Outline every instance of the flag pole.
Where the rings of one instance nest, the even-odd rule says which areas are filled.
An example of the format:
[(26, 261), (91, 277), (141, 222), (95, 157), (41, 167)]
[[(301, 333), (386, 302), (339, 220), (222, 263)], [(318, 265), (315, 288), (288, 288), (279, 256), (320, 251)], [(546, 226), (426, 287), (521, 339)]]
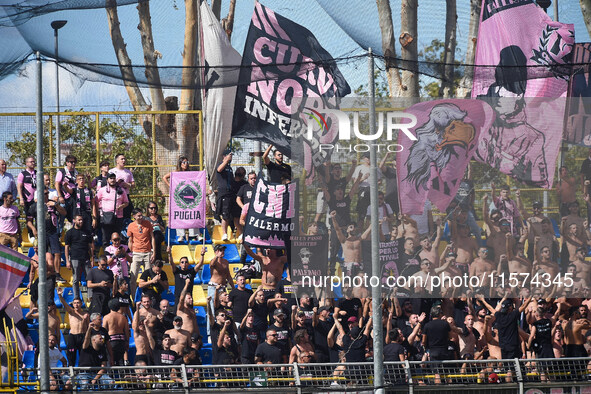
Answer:
[[(379, 233), (378, 190), (377, 153), (375, 144), (370, 144), (370, 185), (371, 251), (371, 256), (372, 278), (380, 278), (381, 274), (379, 254)], [(384, 381), (383, 374), (383, 341), (381, 287), (381, 281), (377, 284), (371, 284), (374, 281), (370, 280), (372, 301), (372, 309), (374, 344), (374, 392), (377, 394), (384, 394), (383, 385)], [(376, 119), (375, 112), (375, 92), (374, 69), (374, 60), (372, 50), (370, 47), (368, 53), (369, 100), (369, 121), (370, 135), (375, 135), (375, 123)]]
[[(46, 242), (45, 215), (45, 201), (44, 186), (43, 182), (38, 182), (36, 190), (37, 205), (36, 209), (37, 219), (37, 233), (39, 262), (38, 275), (39, 279), (38, 288), (39, 293), (38, 298), (39, 319), (40, 379), (40, 388), (42, 394), (49, 393), (49, 360), (48, 337), (48, 306), (47, 283)], [(36, 83), (37, 93), (36, 124), (36, 153), (37, 169), (36, 179), (43, 180), (44, 172), (43, 116), (42, 103), (42, 65), (39, 51), (36, 55), (37, 77)]]

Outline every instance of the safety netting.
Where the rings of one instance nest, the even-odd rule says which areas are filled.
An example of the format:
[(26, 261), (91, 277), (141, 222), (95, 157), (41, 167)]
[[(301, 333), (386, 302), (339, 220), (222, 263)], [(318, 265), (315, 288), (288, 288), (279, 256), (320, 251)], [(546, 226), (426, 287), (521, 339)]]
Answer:
[[(34, 53), (39, 52), (44, 61), (55, 62), (55, 39), (51, 21), (63, 20), (68, 22), (58, 31), (59, 43), (59, 64), (82, 81), (91, 81), (122, 85), (126, 82), (136, 82), (140, 87), (187, 88), (204, 88), (210, 81), (205, 78), (183, 78), (183, 71), (189, 68), (198, 70), (197, 75), (205, 75), (211, 67), (220, 72), (235, 72), (240, 64), (203, 64), (183, 65), (185, 28), (185, 2), (178, 0), (139, 1), (135, 0), (4, 0), (0, 9), (0, 79), (19, 72), (30, 62), (34, 61)], [(470, 26), (475, 22), (473, 5), (481, 2), (462, 0), (457, 2), (456, 50), (453, 62), (455, 69), (451, 75), (444, 76), (445, 61), (444, 50), (446, 19), (446, 2), (439, 0), (422, 0), (417, 8), (417, 33), (408, 35), (401, 28), (403, 13), (417, 1), (319, 0), (299, 0), (295, 1), (265, 0), (263, 4), (277, 13), (309, 29), (328, 52), (353, 89), (367, 82), (366, 59), (367, 48), (372, 48), (378, 59), (378, 67), (384, 68), (386, 63), (402, 70), (414, 71), (421, 75), (421, 86), (425, 86), (433, 79), (448, 79), (458, 87), (470, 88), (471, 82), (459, 78), (466, 70), (475, 67), (467, 55), (474, 43)], [(253, 1), (237, 0), (232, 32), (232, 46), (242, 54), (254, 5)], [(578, 0), (560, 0), (558, 8), (561, 21), (575, 25), (576, 42), (585, 42), (589, 39)], [(393, 49), (383, 53), (383, 34), (378, 7), (379, 3), (390, 7), (394, 42)], [(549, 67), (541, 63), (537, 66), (528, 66), (527, 78), (531, 79), (560, 74), (566, 76), (573, 72), (571, 68)], [(153, 39), (153, 49), (148, 54), (154, 58), (147, 61), (141, 38), (148, 39), (138, 26), (143, 23), (139, 14), (148, 11)], [(117, 35), (129, 59), (129, 64), (122, 66), (114, 48)], [(402, 57), (402, 45), (409, 45), (409, 40), (417, 42), (417, 58)], [(218, 15), (222, 19), (227, 17), (231, 1), (221, 0), (211, 6), (222, 5)], [(212, 86), (239, 85), (239, 79), (223, 78)], [(160, 77), (156, 80), (149, 76), (156, 66)], [(493, 69), (499, 65), (479, 65)], [(553, 18), (552, 7), (548, 11)]]

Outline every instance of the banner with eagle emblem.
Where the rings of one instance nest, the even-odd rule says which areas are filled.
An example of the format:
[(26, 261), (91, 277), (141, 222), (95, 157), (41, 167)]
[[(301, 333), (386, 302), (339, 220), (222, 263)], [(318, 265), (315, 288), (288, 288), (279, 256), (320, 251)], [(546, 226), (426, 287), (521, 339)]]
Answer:
[(457, 192), (470, 159), (477, 147), (480, 133), (490, 128), (494, 118), (492, 108), (485, 102), (477, 100), (448, 99), (425, 102), (414, 105), (405, 111), (417, 117), (416, 126), (410, 130), (418, 138), (414, 142), (404, 133), (400, 133), (398, 143), (405, 148), (397, 154), (397, 172), (399, 183), (401, 211), (405, 214), (421, 214), (427, 198), (441, 211), (445, 210)]

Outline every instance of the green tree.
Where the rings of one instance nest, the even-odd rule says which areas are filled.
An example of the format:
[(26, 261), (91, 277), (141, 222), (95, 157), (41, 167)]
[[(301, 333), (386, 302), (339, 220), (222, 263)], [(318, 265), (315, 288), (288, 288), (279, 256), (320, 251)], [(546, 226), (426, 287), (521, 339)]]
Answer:
[[(445, 52), (444, 50), (445, 46), (444, 42), (438, 39), (434, 39), (429, 46), (425, 47), (419, 54), (419, 57), (424, 60), (427, 64), (431, 65), (432, 71), (440, 78), (435, 80), (431, 78), (423, 76), (420, 80), (421, 96), (426, 97), (438, 98), (440, 95), (441, 79), (444, 74)], [(452, 97), (455, 93), (455, 91), (463, 75), (463, 70), (459, 67), (460, 63), (456, 60), (454, 70), (453, 84), (451, 85), (452, 91)], [(461, 58), (461, 50), (456, 47), (456, 59)]]
[[(121, 117), (115, 118), (102, 117), (99, 126), (99, 149), (98, 153), (99, 161), (108, 160), (113, 166), (115, 155), (121, 153), (125, 154), (129, 163), (134, 163), (130, 167), (135, 178), (136, 188), (131, 193), (141, 195), (152, 195), (152, 168), (140, 166), (152, 164), (152, 143), (141, 130), (137, 116), (126, 118)], [(73, 154), (78, 160), (77, 168), (79, 172), (87, 174), (92, 177), (98, 174), (97, 162), (96, 129), (96, 119), (94, 115), (86, 114), (61, 117), (60, 128), (63, 154)], [(21, 139), (7, 143), (9, 162), (15, 164), (24, 163), (26, 157), (34, 153), (36, 149), (36, 132), (24, 132)], [(50, 166), (49, 148), (50, 144), (49, 132), (50, 128), (55, 132), (55, 126), (47, 118), (43, 126), (44, 166)], [(143, 206), (147, 198), (134, 199), (134, 204)], [(55, 174), (54, 169), (51, 174)]]

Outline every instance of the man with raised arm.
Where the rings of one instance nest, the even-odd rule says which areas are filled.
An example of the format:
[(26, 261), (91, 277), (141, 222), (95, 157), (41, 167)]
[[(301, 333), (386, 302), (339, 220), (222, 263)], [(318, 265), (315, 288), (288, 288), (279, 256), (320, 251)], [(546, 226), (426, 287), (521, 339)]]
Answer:
[(284, 267), (287, 262), (287, 257), (284, 253), (280, 255), (278, 250), (257, 248), (257, 252), (255, 254), (249, 246), (245, 245), (245, 248), (248, 254), (255, 260), (259, 262), (262, 270), (262, 282), (261, 287), (264, 293), (265, 302), (275, 294), (278, 285), (283, 275)]
[(350, 276), (353, 270), (353, 267), (358, 267), (361, 271), (363, 270), (362, 253), (361, 247), (362, 245), (362, 241), (369, 239), (371, 231), (371, 225), (363, 234), (359, 235), (358, 233), (356, 224), (352, 222), (346, 227), (346, 236), (343, 232), (340, 225), (336, 220), (336, 212), (332, 211), (330, 214), (335, 231), (338, 238), (341, 243), (343, 252), (344, 266), (346, 274)]
[(67, 348), (66, 352), (69, 364), (70, 365), (75, 365), (77, 352), (80, 350), (84, 341), (84, 337), (89, 324), (89, 313), (82, 309), (82, 301), (77, 294), (72, 302), (72, 307), (67, 303), (63, 297), (64, 288), (58, 286), (57, 293), (59, 298), (66, 311), (69, 316), (70, 327), (69, 334), (66, 338), (66, 342)]
[(176, 316), (173, 321), (174, 328), (165, 332), (165, 336), (167, 333), (171, 338), (173, 343), (171, 346), (171, 350), (175, 351), (178, 354), (182, 354), (184, 348), (188, 348), (191, 347), (191, 332), (183, 328), (183, 318), (179, 316)]
[(187, 293), (192, 295), (194, 279), (197, 274), (204, 264), (204, 256), (207, 251), (207, 247), (202, 247), (200, 254), (200, 261), (193, 267), (190, 266), (188, 258), (184, 256), (180, 258), (178, 267), (174, 263), (172, 255), (172, 250), (170, 246), (167, 247), (168, 259), (171, 265), (174, 277), (175, 289), (175, 306), (178, 306), (182, 290), (181, 284), (185, 284), (185, 280), (190, 279), (189, 285), (187, 288)]
[[(179, 298), (179, 302), (177, 310), (177, 317), (182, 317), (182, 328), (191, 334), (198, 332), (198, 327), (197, 323), (195, 310), (193, 308), (193, 299), (192, 294), (188, 292), (189, 286), (193, 284), (192, 279), (186, 278), (185, 282)], [(177, 286), (182, 285), (179, 282)]]
[(269, 145), (263, 154), (262, 158), (267, 169), (270, 183), (278, 184), (282, 183), (282, 178), (292, 179), (292, 171), (290, 166), (283, 161), (283, 153), (276, 149), (274, 152), (274, 156), (275, 162), (272, 162), (269, 157), (269, 154), (274, 145)]

